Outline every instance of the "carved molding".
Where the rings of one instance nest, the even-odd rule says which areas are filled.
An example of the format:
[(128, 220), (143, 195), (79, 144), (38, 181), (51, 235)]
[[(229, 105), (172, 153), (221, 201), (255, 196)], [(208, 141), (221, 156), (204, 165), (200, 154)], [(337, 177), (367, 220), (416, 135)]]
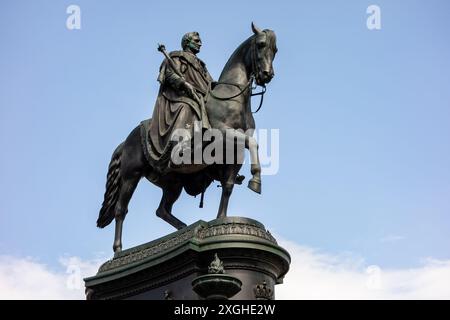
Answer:
[(269, 231), (263, 229), (257, 226), (243, 223), (227, 223), (223, 224), (210, 226), (199, 231), (197, 237), (200, 239), (204, 239), (217, 236), (228, 235), (241, 235), (254, 236), (268, 241), (274, 243), (272, 244), (277, 244), (275, 238), (271, 235)]
[(134, 275), (111, 282), (105, 285), (101, 285), (97, 290), (102, 292), (100, 299), (112, 300), (119, 299), (123, 299), (127, 297), (137, 295), (144, 292), (167, 285), (187, 277), (192, 274), (196, 274), (199, 270), (195, 267), (183, 268), (180, 270), (176, 270), (169, 266), (169, 271), (165, 274), (170, 274), (170, 276), (164, 276), (159, 280), (147, 282), (146, 281), (142, 282), (142, 279), (148, 278), (151, 271), (147, 271), (139, 276)]
[(189, 230), (175, 237), (162, 242), (158, 243), (153, 246), (137, 251), (130, 252), (130, 253), (123, 256), (118, 257), (108, 261), (100, 267), (99, 272), (103, 272), (136, 262), (141, 261), (151, 256), (162, 252), (172, 248), (192, 238), (195, 234), (195, 229), (193, 230)]
[(241, 235), (250, 236), (265, 240), (277, 245), (275, 238), (270, 233), (270, 232), (256, 225), (245, 223), (233, 222), (231, 223), (227, 223), (209, 226), (200, 226), (188, 230), (174, 237), (155, 244), (146, 248), (137, 248), (106, 262), (100, 267), (99, 272), (100, 273), (108, 271), (137, 262), (142, 261), (150, 257), (171, 249), (183, 243), (195, 238), (202, 240), (209, 239), (218, 236), (224, 236)]

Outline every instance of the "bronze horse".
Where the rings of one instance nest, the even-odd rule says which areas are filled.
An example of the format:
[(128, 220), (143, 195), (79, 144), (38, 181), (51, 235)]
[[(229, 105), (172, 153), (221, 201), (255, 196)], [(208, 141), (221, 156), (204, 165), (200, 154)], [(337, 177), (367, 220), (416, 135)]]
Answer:
[[(184, 223), (172, 215), (172, 207), (184, 188), (189, 195), (197, 195), (203, 192), (213, 180), (220, 181), (222, 188), (222, 194), (217, 218), (226, 217), (229, 199), (235, 183), (240, 183), (238, 173), (243, 163), (236, 162), (232, 164), (192, 165), (196, 167), (188, 173), (179, 172), (175, 169), (164, 175), (158, 174), (146, 159), (141, 141), (141, 124), (129, 134), (124, 142), (119, 145), (114, 152), (108, 170), (106, 188), (104, 199), (97, 222), (97, 226), (102, 228), (108, 225), (115, 219), (115, 238), (113, 246), (114, 252), (120, 252), (122, 247), (122, 228), (129, 202), (138, 183), (142, 177), (146, 177), (149, 181), (160, 187), (164, 193), (155, 214), (178, 229), (185, 227)], [(247, 186), (256, 193), (261, 193), (261, 168), (258, 156), (258, 145), (255, 139), (249, 133), (248, 129), (255, 129), (255, 123), (250, 106), (251, 90), (253, 78), (258, 85), (263, 86), (273, 78), (274, 74), (272, 63), (277, 50), (275, 33), (270, 30), (261, 30), (252, 24), (253, 35), (243, 42), (233, 53), (226, 64), (206, 104), (206, 108), (211, 127), (224, 133), (230, 129), (243, 129), (236, 132), (238, 138), (245, 142), (245, 148), (249, 150), (250, 156), (252, 177)]]

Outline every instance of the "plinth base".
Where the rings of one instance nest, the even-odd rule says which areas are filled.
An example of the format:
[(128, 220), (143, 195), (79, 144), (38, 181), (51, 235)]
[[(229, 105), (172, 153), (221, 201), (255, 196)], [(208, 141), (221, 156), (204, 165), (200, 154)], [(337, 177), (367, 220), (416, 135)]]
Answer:
[[(170, 299), (179, 300), (188, 299), (193, 300), (202, 299), (193, 289), (192, 284), (195, 279), (208, 274), (208, 266), (216, 253), (223, 263), (226, 274), (238, 279), (242, 284), (240, 291), (229, 299), (274, 299), (274, 286), (282, 282), (284, 276), (289, 269), (290, 259), (288, 252), (279, 246), (274, 238), (261, 223), (252, 219), (237, 217), (228, 217), (223, 219), (217, 219), (210, 222), (199, 221), (183, 229), (151, 242), (119, 252), (113, 259), (106, 262), (101, 266), (97, 275), (85, 279), (87, 299), (150, 299), (155, 300)], [(216, 292), (210, 292), (210, 296), (214, 296)]]

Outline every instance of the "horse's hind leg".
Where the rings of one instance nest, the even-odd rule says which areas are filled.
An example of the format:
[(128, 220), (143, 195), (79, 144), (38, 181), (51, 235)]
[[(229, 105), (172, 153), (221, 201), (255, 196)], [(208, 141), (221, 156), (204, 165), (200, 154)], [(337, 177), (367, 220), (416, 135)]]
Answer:
[(176, 228), (179, 229), (186, 227), (186, 224), (181, 221), (172, 215), (172, 208), (174, 203), (179, 197), (181, 193), (182, 189), (182, 184), (174, 183), (163, 187), (163, 195), (161, 201), (157, 210), (156, 215), (164, 220)]
[(223, 176), (221, 180), (222, 194), (218, 212), (217, 218), (223, 218), (227, 216), (227, 212), (229, 200), (231, 196), (232, 192), (236, 179), (236, 177), (242, 165), (225, 165), (225, 168)]
[(140, 176), (134, 176), (123, 180), (120, 188), (118, 200), (116, 205), (115, 218), (116, 225), (115, 226), (115, 238), (114, 242), (113, 247), (114, 252), (120, 252), (122, 248), (122, 234), (123, 222), (128, 211), (128, 206), (129, 202), (138, 183), (140, 179)]

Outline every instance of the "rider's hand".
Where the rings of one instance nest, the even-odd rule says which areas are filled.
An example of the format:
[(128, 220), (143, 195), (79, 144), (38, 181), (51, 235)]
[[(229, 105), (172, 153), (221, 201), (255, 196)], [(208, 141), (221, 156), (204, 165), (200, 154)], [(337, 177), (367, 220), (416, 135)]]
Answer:
[(184, 85), (186, 93), (192, 98), (195, 99), (197, 97), (196, 92), (194, 88), (190, 83), (186, 82), (185, 81)]

